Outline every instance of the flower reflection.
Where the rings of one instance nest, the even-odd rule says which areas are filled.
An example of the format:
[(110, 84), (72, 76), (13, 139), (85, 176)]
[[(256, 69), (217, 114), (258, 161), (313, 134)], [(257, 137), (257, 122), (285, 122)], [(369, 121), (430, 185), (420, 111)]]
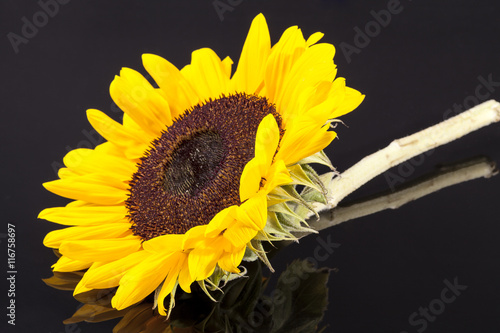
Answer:
[[(246, 277), (229, 281), (218, 290), (210, 291), (216, 302), (211, 301), (198, 286), (192, 293), (181, 293), (176, 295), (176, 305), (168, 319), (160, 315), (155, 307), (153, 294), (144, 300), (125, 309), (118, 311), (111, 306), (111, 300), (117, 288), (93, 290), (77, 295), (76, 299), (83, 304), (72, 316), (64, 321), (65, 324), (74, 324), (85, 321), (94, 323), (121, 318), (113, 330), (114, 333), (146, 333), (225, 332), (234, 333), (261, 332), (277, 333), (282, 332), (321, 332), (320, 323), (327, 305), (328, 292), (327, 283), (331, 270), (327, 268), (315, 268), (312, 263), (306, 260), (296, 260), (290, 264), (275, 282), (263, 276), (260, 261), (245, 263)], [(67, 273), (55, 272), (53, 276), (43, 281), (48, 285), (60, 290), (73, 290), (84, 275), (84, 271)]]

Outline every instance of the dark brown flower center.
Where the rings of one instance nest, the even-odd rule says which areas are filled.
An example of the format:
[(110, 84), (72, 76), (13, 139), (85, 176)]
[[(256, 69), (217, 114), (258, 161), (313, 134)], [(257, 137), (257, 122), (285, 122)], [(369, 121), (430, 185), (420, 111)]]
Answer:
[(203, 189), (205, 185), (215, 178), (219, 172), (223, 162), (227, 155), (227, 151), (219, 134), (211, 131), (202, 131), (195, 134), (190, 138), (183, 140), (173, 152), (171, 160), (165, 168), (164, 187), (166, 193), (180, 196), (184, 195), (193, 196)]
[(182, 234), (194, 226), (207, 224), (220, 211), (232, 205), (240, 204), (239, 195), (240, 178), (244, 167), (254, 156), (255, 139), (258, 126), (266, 115), (273, 114), (281, 129), (281, 118), (273, 106), (265, 98), (243, 94), (235, 94), (198, 105), (184, 113), (153, 142), (151, 148), (146, 152), (130, 182), (130, 195), (126, 202), (134, 233), (145, 240), (167, 234)]

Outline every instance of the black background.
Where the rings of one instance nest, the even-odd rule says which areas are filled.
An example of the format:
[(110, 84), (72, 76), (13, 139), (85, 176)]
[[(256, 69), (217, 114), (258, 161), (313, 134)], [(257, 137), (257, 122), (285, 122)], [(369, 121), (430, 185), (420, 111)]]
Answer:
[[(97, 108), (117, 119), (120, 115), (113, 107), (108, 91), (109, 85), (122, 66), (142, 70), (141, 53), (153, 53), (163, 56), (180, 68), (190, 61), (190, 51), (209, 46), (222, 58), (229, 55), (236, 63), (253, 16), (262, 11), (267, 19), (273, 44), (287, 27), (298, 24), (306, 37), (317, 30), (325, 33), (323, 40), (338, 47), (335, 62), (348, 85), (367, 95), (359, 109), (341, 118), (349, 127), (338, 127), (339, 140), (334, 141), (328, 152), (340, 172), (366, 155), (386, 146), (391, 141), (439, 122), (454, 104), (471, 106), (481, 76), (500, 83), (500, 26), (497, 19), (500, 6), (496, 1), (461, 1), (401, 0), (399, 13), (392, 15), (390, 23), (375, 34), (348, 59), (340, 47), (342, 42), (355, 46), (355, 27), (364, 30), (367, 23), (374, 20), (373, 13), (388, 8), (388, 1), (359, 1), (221, 0), (234, 5), (219, 17), (212, 1), (71, 1), (59, 6), (58, 12), (15, 52), (7, 36), (9, 31), (22, 36), (23, 16), (31, 22), (41, 7), (36, 1), (3, 0), (0, 4), (2, 104), (1, 172), (2, 230), (1, 247), (2, 268), (6, 271), (6, 223), (16, 225), (17, 276), (16, 285), (16, 326), (11, 328), (2, 312), (0, 325), (14, 332), (110, 332), (114, 323), (82, 324), (69, 328), (61, 323), (79, 306), (69, 292), (58, 291), (44, 285), (41, 279), (50, 276), (50, 265), (56, 261), (50, 250), (41, 245), (44, 235), (58, 226), (35, 218), (42, 208), (62, 205), (68, 202), (44, 190), (40, 183), (57, 178), (52, 167), (59, 164), (67, 151), (87, 144), (86, 131), (92, 130), (85, 117), (86, 108)], [(321, 266), (337, 267), (339, 271), (329, 282), (329, 306), (325, 316), (326, 332), (416, 332), (421, 325), (411, 326), (407, 317), (440, 297), (446, 279), (469, 287), (426, 327), (425, 332), (498, 332), (500, 325), (500, 256), (499, 195), (500, 175), (491, 179), (480, 179), (448, 188), (396, 210), (383, 212), (322, 231), (319, 237), (341, 244)], [(495, 124), (437, 150), (405, 178), (411, 179), (431, 171), (438, 164), (485, 154), (500, 163), (500, 125)], [(279, 272), (296, 257), (309, 258), (318, 244), (317, 236), (311, 236), (283, 251), (272, 261)], [(347, 199), (356, 198), (390, 188), (382, 175)], [(5, 313), (7, 288), (2, 287), (1, 307)], [(500, 99), (500, 87), (494, 87), (490, 97)]]

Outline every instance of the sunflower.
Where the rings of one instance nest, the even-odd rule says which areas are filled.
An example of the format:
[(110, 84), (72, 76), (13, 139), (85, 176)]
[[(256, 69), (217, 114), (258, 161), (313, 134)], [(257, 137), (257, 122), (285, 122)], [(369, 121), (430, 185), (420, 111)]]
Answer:
[(74, 294), (96, 289), (118, 287), (111, 306), (122, 310), (139, 302), (154, 291), (160, 315), (168, 315), (163, 301), (170, 294), (170, 310), (178, 287), (189, 293), (195, 281), (203, 288), (217, 288), (219, 283), (245, 274), (239, 268), (242, 261), (260, 259), (269, 264), (261, 242), (294, 239), (292, 232), (310, 230), (304, 220), (304, 211), (314, 210), (313, 202), (326, 200), (325, 178), (316, 174), (309, 163), (321, 163), (331, 167), (331, 163), (322, 151), (335, 137), (331, 124), (338, 117), (356, 108), (364, 98), (359, 92), (346, 86), (344, 78), (336, 78), (336, 67), (333, 62), (335, 50), (332, 44), (317, 43), (324, 34), (315, 32), (306, 40), (297, 26), (288, 28), (272, 48), (265, 16), (259, 14), (252, 22), (235, 74), (231, 76), (232, 60), (228, 57), (222, 60), (209, 48), (194, 50), (190, 64), (179, 70), (167, 60), (152, 54), (142, 55), (143, 64), (154, 83), (133, 69), (123, 68), (111, 83), (110, 93), (115, 103), (124, 111), (123, 123), (116, 122), (99, 110), (87, 110), (88, 121), (107, 141), (93, 149), (75, 149), (63, 157), (65, 166), (57, 172), (60, 179), (43, 184), (46, 189), (58, 195), (74, 200), (64, 207), (47, 208), (38, 217), (70, 227), (50, 232), (44, 239), (44, 244), (59, 251), (62, 255), (52, 269), (61, 272), (86, 271)]

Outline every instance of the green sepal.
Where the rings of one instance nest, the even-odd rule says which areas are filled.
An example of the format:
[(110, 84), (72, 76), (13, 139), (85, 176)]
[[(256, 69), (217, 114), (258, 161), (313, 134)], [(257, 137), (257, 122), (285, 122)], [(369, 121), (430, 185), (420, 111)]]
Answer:
[(258, 259), (258, 257), (255, 253), (254, 251), (253, 251), (247, 246), (245, 250), (245, 253), (242, 260), (244, 261), (251, 262), (252, 262)]
[(314, 183), (318, 185), (321, 189), (321, 194), (322, 192), (325, 197), (325, 201), (326, 200), (326, 196), (328, 193), (328, 191), (325, 185), (316, 171), (309, 165), (305, 164), (306, 165), (301, 165), (303, 170)]
[(169, 318), (173, 308), (174, 308), (175, 304), (175, 295), (177, 290), (178, 284), (178, 282), (176, 282), (169, 296), (170, 296), (169, 308), (167, 314), (167, 318)]
[(231, 274), (229, 273), (224, 271), (217, 265), (214, 270), (214, 271), (210, 277), (208, 278), (213, 284), (218, 286), (220, 282), (226, 275)]
[(268, 210), (270, 212), (280, 213), (283, 214), (288, 215), (300, 222), (297, 223), (304, 222), (306, 222), (304, 218), (303, 218), (297, 214), (291, 209), (287, 203), (282, 203), (269, 207)]
[(153, 309), (156, 309), (158, 305), (158, 300), (159, 294), (163, 286), (163, 282), (155, 289), (154, 293), (153, 302)]
[(267, 238), (263, 238), (259, 240), (263, 240), (270, 239), (271, 241), (290, 240), (296, 240), (295, 236), (283, 228), (279, 222), (275, 212), (269, 212), (267, 222), (262, 232), (267, 234)]
[(213, 302), (217, 302), (215, 298), (211, 295), (207, 288), (206, 283), (205, 285), (205, 280), (199, 280), (201, 281), (197, 281), (200, 287), (204, 292)]
[[(173, 288), (168, 297), (169, 297), (169, 307), (168, 309), (166, 318), (168, 319), (169, 318), (173, 308), (175, 307), (175, 294), (178, 286), (178, 282), (176, 282)], [(156, 289), (154, 293), (154, 296), (153, 305), (152, 309), (156, 309), (158, 305), (158, 299), (163, 283), (161, 283)]]
[[(314, 209), (296, 190), (294, 185), (284, 185), (276, 188), (269, 193), (277, 198), (280, 196), (282, 197), (281, 202), (276, 202), (279, 203), (286, 202), (290, 201), (303, 206), (312, 212), (316, 215), (318, 215)], [(309, 187), (305, 187), (305, 189), (309, 189)], [(272, 205), (268, 204), (268, 208)], [(308, 200), (311, 201), (317, 201), (315, 200)], [(269, 194), (268, 196), (269, 199)], [(321, 199), (324, 200), (326, 199)]]
[(242, 277), (246, 277), (248, 272), (247, 268), (244, 266), (240, 266), (242, 271), (239, 273), (226, 273), (222, 279), (223, 284), (221, 288), (222, 288), (229, 282), (238, 279)]
[(271, 272), (275, 271), (270, 262), (263, 247), (262, 242), (254, 239), (250, 242), (250, 244), (255, 253), (259, 258), (268, 268)]
[(284, 186), (279, 186), (273, 189), (267, 196), (267, 205), (268, 207), (288, 201), (292, 201), (297, 200), (294, 196), (290, 195), (287, 190), (284, 189), (285, 186), (290, 186), (288, 185), (282, 185)]
[(316, 180), (311, 179), (309, 175), (309, 169), (307, 172), (304, 166), (306, 165), (301, 165), (297, 164), (289, 167), (289, 171), (293, 186), (294, 185), (302, 185), (304, 186), (313, 188), (320, 192), (324, 190), (323, 186), (318, 184)]
[[(218, 284), (216, 284), (212, 281), (210, 277), (204, 280), (207, 284), (208, 282), (208, 289), (211, 291), (219, 291), (223, 293), (223, 291), (219, 288)], [(217, 281), (220, 282), (220, 281), (221, 280)]]
[(310, 228), (306, 222), (302, 222), (308, 227), (303, 227), (301, 222), (293, 218), (292, 218), (288, 215), (280, 213), (276, 213), (279, 222), (283, 227), (283, 228), (289, 232), (296, 232), (315, 233), (319, 233), (315, 230)]
[(328, 157), (324, 152), (323, 150), (322, 150), (297, 162), (297, 164), (312, 164), (312, 163), (324, 165), (328, 167), (333, 171), (336, 170), (332, 163)]
[[(303, 199), (309, 203), (313, 204), (315, 203), (328, 204), (328, 197), (327, 199), (328, 193), (325, 197), (325, 194), (314, 189), (309, 187), (304, 187), (300, 194)], [(334, 172), (331, 172), (320, 175), (319, 178), (325, 188), (328, 188), (330, 183), (332, 180), (335, 174)], [(310, 209), (299, 205), (295, 208), (295, 212), (299, 215), (302, 216), (306, 219), (311, 217)], [(315, 216), (319, 216), (318, 215), (315, 209)]]

